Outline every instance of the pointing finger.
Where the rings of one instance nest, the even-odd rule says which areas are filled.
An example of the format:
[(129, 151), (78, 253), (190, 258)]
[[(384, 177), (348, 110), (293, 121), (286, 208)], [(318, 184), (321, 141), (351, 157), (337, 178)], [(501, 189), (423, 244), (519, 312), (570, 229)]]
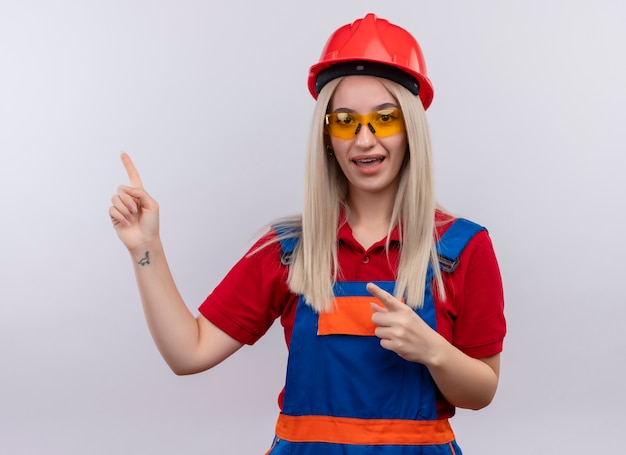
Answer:
[(137, 188), (142, 188), (143, 190), (143, 185), (141, 179), (137, 170), (129, 155), (124, 152), (120, 157), (123, 164), (127, 173), (131, 186)]
[(379, 299), (383, 304), (387, 310), (395, 310), (403, 308), (404, 304), (397, 299), (391, 294), (373, 283), (367, 283), (366, 288), (371, 294)]

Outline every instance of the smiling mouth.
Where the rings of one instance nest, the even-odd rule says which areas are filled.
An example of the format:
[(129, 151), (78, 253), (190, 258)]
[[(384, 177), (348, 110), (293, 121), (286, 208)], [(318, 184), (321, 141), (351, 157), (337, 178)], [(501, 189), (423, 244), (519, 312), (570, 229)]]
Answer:
[(371, 158), (356, 159), (352, 160), (352, 162), (358, 165), (365, 166), (371, 166), (380, 163), (384, 161), (385, 157), (373, 157)]

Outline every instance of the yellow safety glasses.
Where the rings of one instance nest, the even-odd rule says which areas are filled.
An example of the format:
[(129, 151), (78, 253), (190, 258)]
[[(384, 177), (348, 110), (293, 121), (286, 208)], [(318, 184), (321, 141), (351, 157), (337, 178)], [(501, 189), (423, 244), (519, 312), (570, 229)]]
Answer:
[(325, 120), (327, 133), (335, 138), (344, 139), (353, 139), (359, 132), (363, 124), (366, 125), (374, 135), (380, 138), (388, 137), (405, 131), (405, 127), (401, 110), (399, 109), (387, 109), (376, 111), (366, 115), (361, 115), (350, 112), (340, 112), (327, 114)]

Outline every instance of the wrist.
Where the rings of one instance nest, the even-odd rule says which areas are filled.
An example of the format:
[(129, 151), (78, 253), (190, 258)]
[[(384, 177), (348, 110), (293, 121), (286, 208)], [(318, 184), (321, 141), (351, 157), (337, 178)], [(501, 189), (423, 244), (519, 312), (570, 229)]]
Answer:
[(156, 240), (143, 243), (140, 245), (132, 248), (128, 250), (132, 260), (134, 264), (140, 266), (144, 266), (149, 265), (155, 256), (159, 254), (162, 250), (162, 246), (160, 240), (156, 239)]
[(452, 345), (442, 336), (435, 332), (431, 345), (430, 355), (424, 364), (430, 369), (440, 369), (449, 363)]

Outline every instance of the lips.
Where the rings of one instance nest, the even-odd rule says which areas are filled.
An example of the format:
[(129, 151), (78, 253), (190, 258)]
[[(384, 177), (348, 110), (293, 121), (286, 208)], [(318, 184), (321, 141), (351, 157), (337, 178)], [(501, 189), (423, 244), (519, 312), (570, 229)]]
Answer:
[(385, 158), (384, 156), (377, 156), (375, 157), (365, 157), (353, 159), (352, 158), (352, 162), (358, 166), (365, 167), (370, 167), (375, 166), (379, 164), (386, 159)]

